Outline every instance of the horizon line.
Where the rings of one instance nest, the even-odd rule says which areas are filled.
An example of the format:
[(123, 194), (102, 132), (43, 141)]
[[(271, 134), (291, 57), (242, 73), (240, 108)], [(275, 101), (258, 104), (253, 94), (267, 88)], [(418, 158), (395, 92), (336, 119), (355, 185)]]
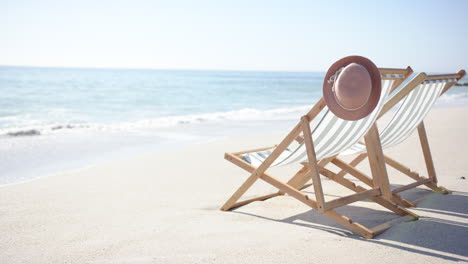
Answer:
[[(245, 69), (241, 70), (235, 69), (201, 69), (179, 68), (147, 68), (115, 67), (98, 67), (76, 66), (43, 66), (21, 65), (4, 65), (0, 64), (0, 68), (9, 68), (7, 67), (16, 68), (33, 68), (56, 69), (64, 69), (87, 70), (131, 70), (138, 71), (136, 70), (157, 71), (210, 71), (217, 72), (215, 71), (224, 72), (249, 72), (288, 73), (326, 73), (326, 71), (321, 71), (289, 70), (265, 70)], [(439, 71), (431, 72), (429, 71), (425, 73), (432, 74), (445, 74), (445, 71)], [(468, 79), (468, 75), (461, 79)]]
[(202, 69), (186, 68), (158, 68), (134, 67), (136, 68), (130, 67), (115, 67), (83, 66), (48, 66), (26, 65), (6, 65), (0, 64), (0, 67), (25, 68), (37, 68), (60, 69), (71, 69), (108, 70), (150, 70), (173, 71), (220, 71), (243, 72), (279, 72), (302, 73), (322, 73), (327, 71), (307, 70), (271, 70), (249, 69), (212, 69), (206, 68)]

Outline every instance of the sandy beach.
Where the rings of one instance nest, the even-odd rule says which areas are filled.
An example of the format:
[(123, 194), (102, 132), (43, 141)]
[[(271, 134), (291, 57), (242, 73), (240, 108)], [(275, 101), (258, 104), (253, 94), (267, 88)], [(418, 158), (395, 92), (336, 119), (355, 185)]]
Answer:
[(468, 263), (468, 21), (468, 0), (429, 1), (287, 1), (91, 1), (0, 1), (0, 124), (0, 264), (213, 264), (342, 264), (430, 264)]
[[(420, 221), (400, 223), (372, 240), (366, 240), (352, 233), (288, 196), (277, 197), (263, 202), (256, 202), (229, 212), (218, 210), (247, 176), (245, 172), (223, 159), (224, 151), (237, 151), (276, 144), (290, 128), (283, 128), (268, 134), (232, 137), (162, 153), (156, 153), (108, 163), (78, 171), (0, 187), (0, 263), (378, 263), (447, 263), (468, 261), (468, 179), (461, 179), (468, 176), (468, 141), (465, 137), (468, 130), (468, 108), (434, 108), (425, 121), (426, 127), (440, 185), (452, 190), (452, 194), (446, 195), (430, 192), (425, 186), (402, 194), (412, 200), (425, 196), (412, 211), (421, 216)], [(361, 201), (342, 208), (340, 212), (369, 226), (374, 226), (398, 217), (371, 201)], [(384, 152), (425, 176), (426, 172), (417, 136), (413, 134), (411, 138), (402, 144)], [(333, 182), (323, 179), (326, 198), (332, 198), (350, 193)], [(298, 166), (286, 166), (270, 170), (272, 174), (286, 180)], [(411, 181), (393, 169), (389, 169), (390, 181), (395, 186)], [(276, 190), (260, 181), (246, 198)], [(368, 162), (358, 167), (369, 174)], [(313, 193), (313, 187), (306, 190)]]

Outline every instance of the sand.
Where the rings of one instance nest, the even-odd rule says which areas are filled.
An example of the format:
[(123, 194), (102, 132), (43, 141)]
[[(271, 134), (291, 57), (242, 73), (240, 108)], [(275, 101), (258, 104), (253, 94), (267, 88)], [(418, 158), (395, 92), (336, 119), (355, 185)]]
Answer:
[[(284, 196), (250, 204), (230, 212), (222, 212), (217, 210), (247, 176), (245, 172), (223, 159), (223, 153), (275, 144), (286, 134), (287, 128), (268, 135), (254, 135), (229, 138), (162, 153), (156, 153), (108, 163), (74, 172), (41, 178), (30, 182), (0, 187), (0, 263), (403, 263), (439, 263), (468, 261), (468, 179), (460, 179), (468, 176), (468, 108), (439, 108), (432, 111), (425, 121), (440, 185), (454, 191), (451, 195), (433, 193), (423, 186), (402, 195), (410, 199), (425, 197), (413, 211), (421, 216), (420, 221), (400, 223), (372, 240), (363, 239), (290, 197)], [(340, 212), (370, 227), (398, 217), (370, 201), (361, 201), (342, 208)], [(408, 141), (384, 152), (425, 176), (426, 172), (416, 133)], [(335, 183), (323, 179), (327, 200), (349, 193)], [(298, 167), (294, 165), (271, 170), (271, 174), (286, 180)], [(246, 198), (267, 193), (275, 189), (259, 181), (254, 189), (247, 194)], [(389, 168), (391, 183), (395, 186), (409, 182), (408, 178)], [(368, 163), (359, 167), (368, 174)]]

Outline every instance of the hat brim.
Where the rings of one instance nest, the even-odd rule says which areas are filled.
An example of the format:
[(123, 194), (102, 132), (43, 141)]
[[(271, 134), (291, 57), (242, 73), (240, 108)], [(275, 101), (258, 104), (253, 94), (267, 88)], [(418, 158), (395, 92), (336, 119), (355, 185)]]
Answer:
[[(373, 62), (366, 58), (361, 56), (348, 56), (337, 61), (329, 68), (325, 77), (323, 85), (323, 93), (324, 99), (328, 107), (336, 116), (345, 120), (359, 120), (369, 115), (376, 107), (379, 101), (381, 93), (381, 77), (380, 72), (376, 65)], [(345, 67), (352, 63), (356, 63), (361, 65), (366, 68), (371, 78), (371, 83), (372, 87), (370, 96), (366, 104), (358, 109), (354, 110), (345, 109), (336, 101), (336, 97), (332, 89), (333, 85), (333, 82), (328, 82), (331, 76), (335, 74), (340, 68)]]

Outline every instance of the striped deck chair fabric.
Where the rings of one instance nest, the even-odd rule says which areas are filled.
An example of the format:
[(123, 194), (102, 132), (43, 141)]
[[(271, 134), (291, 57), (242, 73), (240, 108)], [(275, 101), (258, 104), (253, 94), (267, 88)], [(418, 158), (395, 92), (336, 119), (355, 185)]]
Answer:
[[(418, 126), (424, 119), (436, 101), (447, 82), (456, 82), (456, 79), (442, 79), (440, 80), (427, 80), (422, 83), (407, 95), (389, 123), (385, 127), (380, 134), (381, 143), (383, 148), (394, 146), (404, 141), (416, 130)], [(343, 155), (351, 155), (366, 152), (366, 146), (361, 143), (356, 143), (355, 145), (346, 150), (341, 153)]]
[[(382, 75), (382, 89), (378, 105), (371, 114), (366, 117), (356, 121), (343, 120), (335, 115), (326, 107), (324, 109), (325, 113), (324, 115), (312, 132), (312, 136), (314, 143), (317, 160), (333, 156), (338, 154), (344, 150), (348, 149), (352, 146), (366, 134), (373, 124), (378, 116), (383, 106), (383, 101), (387, 98), (395, 80), (383, 78), (401, 78), (401, 75)], [(288, 149), (281, 154), (271, 166), (281, 166), (293, 163), (305, 162), (307, 159), (306, 147), (303, 141), (294, 150)], [(272, 152), (275, 148), (268, 150), (243, 154), (242, 159), (254, 166), (259, 166)]]

